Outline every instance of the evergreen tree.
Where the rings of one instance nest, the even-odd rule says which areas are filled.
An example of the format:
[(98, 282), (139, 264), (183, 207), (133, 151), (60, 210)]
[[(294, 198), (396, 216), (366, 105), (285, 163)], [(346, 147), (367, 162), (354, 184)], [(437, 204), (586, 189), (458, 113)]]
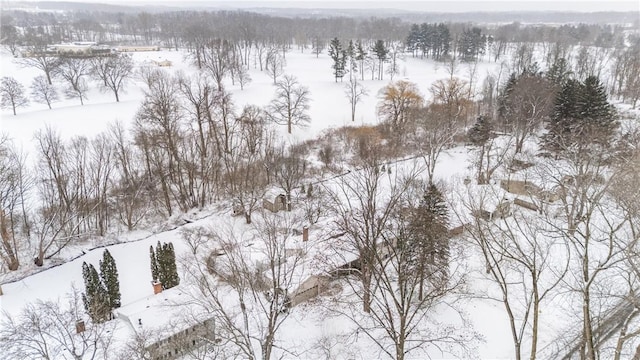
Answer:
[(167, 284), (166, 288), (170, 288), (179, 285), (180, 281), (179, 276), (177, 270), (175, 253), (173, 245), (170, 241), (169, 243), (163, 245), (163, 255), (165, 259), (165, 275)]
[[(154, 253), (153, 247), (150, 248), (151, 266), (152, 276), (154, 276), (157, 281), (161, 282), (163, 289), (169, 289), (179, 284), (180, 282), (179, 276), (177, 271), (175, 251), (172, 243), (166, 243), (162, 244), (158, 242)], [(156, 275), (153, 274), (155, 270)]]
[(487, 142), (493, 135), (493, 127), (487, 116), (479, 116), (476, 121), (473, 127), (469, 130), (468, 135), (469, 140), (473, 145), (480, 146), (484, 146)]
[(100, 272), (100, 276), (107, 291), (110, 309), (120, 308), (121, 304), (121, 295), (119, 287), (118, 273), (115, 261), (108, 250), (103, 251), (103, 259), (99, 262)]
[(429, 184), (417, 208), (412, 212), (409, 225), (410, 233), (411, 250), (415, 270), (420, 277), (419, 298), (422, 299), (424, 283), (426, 279), (434, 286), (444, 285), (448, 279), (449, 245), (449, 238), (448, 234), (449, 220), (448, 209), (442, 194), (434, 184)]
[(105, 321), (110, 319), (110, 314), (111, 308), (109, 304), (109, 297), (106, 289), (100, 278), (98, 273), (93, 265), (89, 265), (85, 262), (83, 262), (82, 269), (85, 288), (85, 293), (82, 294), (82, 298), (85, 309), (92, 320), (97, 323)]
[(566, 59), (562, 58), (558, 58), (549, 68), (545, 76), (560, 88), (566, 81), (568, 81), (571, 75), (571, 71), (567, 63)]
[(603, 85), (596, 76), (588, 76), (585, 80), (580, 92), (579, 91), (577, 99), (578, 116), (582, 120), (580, 125), (581, 129), (577, 132), (587, 135), (593, 141), (601, 145), (606, 146), (610, 143), (618, 125), (615, 119), (615, 112), (613, 107), (608, 101), (606, 91)]
[(337, 83), (338, 78), (342, 79), (345, 73), (346, 61), (346, 55), (338, 38), (335, 38), (331, 40), (329, 48), (329, 54), (333, 62), (332, 67), (334, 71), (335, 80)]
[(384, 63), (387, 59), (389, 51), (385, 45), (383, 40), (376, 40), (376, 41), (371, 51), (375, 54), (376, 59), (378, 60), (379, 64), (378, 70), (379, 70), (378, 76), (378, 80), (382, 80), (384, 71)]
[(613, 106), (608, 102), (605, 89), (596, 76), (590, 76), (582, 83), (572, 79), (566, 81), (557, 95), (554, 104), (554, 113), (547, 128), (548, 132), (543, 136), (542, 145), (546, 150), (559, 155), (566, 151), (576, 153), (586, 152), (588, 147), (595, 145), (601, 147), (609, 147), (618, 125), (615, 119), (615, 112)]
[(152, 281), (159, 281), (159, 270), (158, 263), (152, 244), (150, 247), (150, 265), (152, 277)]
[(360, 40), (358, 40), (356, 44), (355, 57), (359, 64), (359, 67), (361, 76), (361, 80), (364, 81), (364, 67), (365, 69), (364, 63), (367, 57), (367, 52), (363, 46)]
[(167, 261), (163, 247), (163, 245), (158, 241), (156, 248), (156, 259), (158, 267), (158, 279), (162, 284), (163, 289), (168, 289), (167, 282), (167, 274), (166, 270), (167, 266)]

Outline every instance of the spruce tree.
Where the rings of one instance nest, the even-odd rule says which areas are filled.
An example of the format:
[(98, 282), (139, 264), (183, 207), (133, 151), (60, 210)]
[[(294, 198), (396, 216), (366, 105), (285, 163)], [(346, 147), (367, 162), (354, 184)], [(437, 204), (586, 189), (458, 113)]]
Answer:
[(154, 282), (159, 281), (159, 268), (155, 253), (152, 244), (150, 247), (150, 265), (152, 277), (152, 281)]
[(489, 139), (493, 136), (493, 126), (489, 120), (487, 116), (479, 116), (476, 121), (473, 127), (469, 130), (468, 134), (468, 138), (470, 142), (474, 145), (479, 146), (484, 146)]
[(163, 289), (168, 289), (178, 285), (180, 281), (177, 269), (175, 251), (172, 242), (162, 244), (158, 241), (155, 251), (155, 253), (152, 245), (150, 248), (151, 268), (153, 278), (161, 283)]
[(163, 250), (166, 261), (165, 269), (166, 277), (167, 284), (168, 284), (166, 288), (170, 288), (179, 285), (180, 281), (177, 269), (175, 253), (173, 245), (170, 241), (169, 243), (165, 244)]
[(448, 278), (449, 244), (448, 230), (449, 222), (448, 209), (442, 194), (434, 184), (429, 184), (418, 206), (413, 212), (410, 219), (411, 249), (415, 263), (415, 270), (420, 277), (419, 298), (423, 296), (424, 281), (429, 280), (434, 286), (444, 285)]
[(333, 62), (332, 67), (334, 71), (333, 73), (336, 81), (344, 76), (345, 70), (346, 60), (346, 56), (341, 44), (337, 37), (331, 40), (329, 48), (329, 54)]
[(166, 269), (167, 267), (166, 262), (166, 258), (164, 250), (163, 245), (158, 241), (156, 248), (156, 259), (158, 266), (158, 279), (162, 284), (163, 289), (168, 289), (167, 282), (167, 278)]
[(389, 51), (386, 47), (383, 40), (376, 40), (376, 41), (372, 49), (372, 51), (375, 55), (379, 63), (378, 72), (379, 70), (378, 76), (378, 80), (382, 80), (384, 71), (383, 72), (384, 63), (387, 59)]
[(615, 120), (615, 112), (613, 107), (608, 101), (606, 91), (604, 87), (596, 76), (589, 76), (585, 80), (577, 97), (577, 101), (578, 115), (581, 120), (580, 129), (579, 133), (585, 134), (592, 141), (604, 146), (608, 146), (614, 134), (618, 124)]
[(103, 259), (99, 262), (100, 272), (100, 276), (107, 291), (110, 309), (120, 308), (121, 304), (121, 295), (119, 286), (118, 273), (115, 261), (108, 250), (103, 251)]
[(361, 76), (361, 80), (364, 81), (364, 67), (365, 69), (364, 63), (367, 57), (367, 52), (363, 46), (360, 40), (358, 40), (356, 44), (356, 51), (355, 58), (359, 63), (360, 72)]
[(101, 282), (100, 277), (94, 266), (83, 262), (82, 269), (85, 286), (85, 293), (82, 294), (82, 298), (85, 309), (92, 320), (97, 323), (105, 321), (110, 319), (110, 312), (111, 308), (109, 304), (109, 297), (106, 289), (103, 283)]

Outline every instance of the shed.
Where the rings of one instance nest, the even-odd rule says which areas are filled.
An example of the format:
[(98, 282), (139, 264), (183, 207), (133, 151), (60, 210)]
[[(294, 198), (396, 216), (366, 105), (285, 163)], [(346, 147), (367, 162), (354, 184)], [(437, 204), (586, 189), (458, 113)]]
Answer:
[(263, 208), (275, 213), (279, 211), (286, 210), (287, 208), (287, 199), (286, 195), (280, 192), (268, 192), (263, 199)]

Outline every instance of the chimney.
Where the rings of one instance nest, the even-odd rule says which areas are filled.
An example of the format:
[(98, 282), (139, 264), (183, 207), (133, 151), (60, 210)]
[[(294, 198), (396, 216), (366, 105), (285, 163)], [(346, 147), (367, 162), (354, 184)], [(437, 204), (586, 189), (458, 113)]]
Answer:
[(303, 227), (302, 239), (304, 242), (308, 241), (309, 237), (309, 228), (306, 226)]
[(77, 320), (76, 323), (76, 333), (79, 334), (84, 332), (85, 330), (85, 322), (82, 320)]
[(152, 283), (154, 291), (154, 295), (162, 292), (162, 283), (157, 281), (156, 281), (152, 282)]

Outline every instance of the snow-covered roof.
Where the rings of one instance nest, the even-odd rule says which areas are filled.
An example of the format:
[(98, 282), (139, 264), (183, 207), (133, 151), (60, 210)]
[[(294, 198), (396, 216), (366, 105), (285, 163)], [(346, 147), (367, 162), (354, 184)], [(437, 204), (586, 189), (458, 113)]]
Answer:
[(139, 300), (114, 310), (116, 317), (128, 323), (135, 332), (139, 334), (147, 333), (151, 334), (151, 338), (147, 340), (150, 344), (175, 334), (192, 326), (203, 322), (209, 318), (201, 307), (191, 302), (191, 298), (188, 294), (186, 289), (179, 285), (173, 288), (165, 290), (158, 294), (147, 296)]

